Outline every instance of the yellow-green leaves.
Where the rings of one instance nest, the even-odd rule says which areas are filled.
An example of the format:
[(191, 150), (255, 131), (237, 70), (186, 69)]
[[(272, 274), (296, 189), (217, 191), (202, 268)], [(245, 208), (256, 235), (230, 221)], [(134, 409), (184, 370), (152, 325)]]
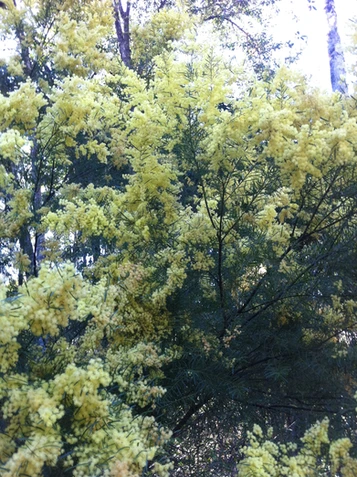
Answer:
[(330, 441), (328, 434), (330, 421), (326, 418), (312, 426), (305, 434), (301, 440), (302, 446), (295, 443), (280, 444), (274, 442), (270, 439), (264, 440), (264, 436), (260, 427), (255, 425), (253, 432), (249, 433), (249, 444), (245, 449), (245, 456), (239, 464), (239, 474), (245, 477), (281, 477), (285, 476), (294, 477), (308, 477), (328, 475), (334, 476), (338, 472), (344, 477), (354, 477), (357, 461), (351, 457), (349, 452), (352, 446), (351, 441), (347, 438)]

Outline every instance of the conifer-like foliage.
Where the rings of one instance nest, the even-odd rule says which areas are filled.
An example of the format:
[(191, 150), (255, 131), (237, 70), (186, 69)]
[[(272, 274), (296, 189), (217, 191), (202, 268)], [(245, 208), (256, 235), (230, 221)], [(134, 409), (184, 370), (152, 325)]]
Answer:
[(0, 472), (2, 476), (136, 477), (141, 475), (206, 476), (354, 475), (356, 356), (357, 121), (355, 99), (311, 89), (304, 78), (282, 67), (267, 81), (258, 80), (197, 36), (198, 26), (183, 7), (161, 8), (144, 23), (133, 25), (131, 69), (122, 62), (115, 39), (115, 13), (109, 0), (57, 2), (53, 0), (27, 0), (17, 4), (7, 0), (0, 12), (3, 34), (15, 38), (18, 49), (1, 65), (0, 126), (0, 263), (4, 281), (0, 289)]

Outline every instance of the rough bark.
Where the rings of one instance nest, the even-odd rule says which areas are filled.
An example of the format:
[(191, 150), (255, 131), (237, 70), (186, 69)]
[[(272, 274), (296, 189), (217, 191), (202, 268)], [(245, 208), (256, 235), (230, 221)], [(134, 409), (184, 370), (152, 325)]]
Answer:
[(113, 5), (114, 19), (118, 46), (121, 58), (123, 62), (127, 67), (131, 68), (131, 59), (130, 36), (130, 15), (131, 3), (129, 0), (127, 3), (126, 9), (124, 9), (122, 0), (113, 0)]
[(337, 15), (335, 7), (335, 0), (325, 0), (325, 11), (328, 23), (329, 30), (328, 33), (328, 49), (330, 68), (330, 72), (331, 84), (333, 91), (338, 91), (346, 95), (348, 89), (345, 77), (346, 75), (345, 60), (337, 25)]

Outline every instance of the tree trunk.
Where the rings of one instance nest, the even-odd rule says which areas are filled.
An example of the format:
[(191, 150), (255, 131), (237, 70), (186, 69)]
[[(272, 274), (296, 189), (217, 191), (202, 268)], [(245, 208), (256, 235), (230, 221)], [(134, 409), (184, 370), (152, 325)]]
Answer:
[[(33, 211), (36, 229), (40, 224), (41, 217), (38, 212), (42, 206), (42, 197), (41, 184), (42, 186), (41, 177), (42, 161), (39, 161), (38, 155), (39, 155), (37, 138), (33, 136), (33, 145), (31, 153), (32, 180), (34, 185), (33, 194)], [(44, 234), (37, 230), (35, 232), (35, 237), (33, 255), (33, 274), (37, 276), (40, 264), (44, 258), (43, 251), (44, 253), (45, 239)]]
[[(26, 274), (27, 277), (32, 276), (37, 276), (40, 263), (43, 259), (44, 241), (44, 235), (36, 230), (34, 240), (32, 242), (29, 224), (23, 224), (19, 240), (20, 248), (23, 253), (27, 254), (31, 262), (30, 270)], [(38, 164), (38, 146), (35, 135), (33, 138), (33, 145), (30, 156), (31, 158), (31, 176), (34, 188), (32, 205), (35, 220), (39, 220), (38, 211), (42, 205), (41, 180), (41, 165)], [(22, 62), (25, 76), (33, 79), (35, 68), (35, 64), (31, 59), (30, 51), (26, 37), (23, 23), (19, 22), (16, 27), (15, 33), (19, 43)], [(24, 280), (24, 275), (21, 270), (19, 273), (19, 284), (21, 285)], [(13, 0), (14, 5), (16, 9), (16, 1)]]
[[(27, 279), (34, 274), (34, 251), (28, 226), (26, 224), (22, 226), (19, 236), (20, 251), (28, 256), (31, 262), (30, 264), (30, 268), (25, 274)], [(24, 271), (20, 268), (18, 275), (18, 284), (21, 286), (24, 282)]]
[(325, 0), (325, 11), (328, 23), (329, 30), (328, 33), (328, 49), (330, 68), (330, 73), (331, 83), (333, 91), (338, 91), (344, 94), (346, 94), (348, 90), (345, 78), (346, 75), (345, 60), (340, 37), (337, 26), (337, 15), (335, 7), (335, 0)]
[(116, 32), (118, 45), (121, 58), (123, 62), (127, 67), (131, 68), (131, 59), (130, 36), (130, 14), (131, 2), (127, 0), (127, 6), (125, 11), (121, 0), (113, 0), (113, 6), (115, 25)]

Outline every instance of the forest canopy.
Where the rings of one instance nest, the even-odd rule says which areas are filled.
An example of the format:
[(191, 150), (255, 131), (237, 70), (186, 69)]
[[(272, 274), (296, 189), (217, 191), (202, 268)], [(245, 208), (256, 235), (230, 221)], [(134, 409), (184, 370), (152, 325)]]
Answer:
[[(356, 98), (336, 92), (328, 94), (311, 87), (305, 78), (284, 65), (278, 69), (270, 59), (275, 47), (266, 36), (249, 38), (241, 31), (233, 46), (246, 53), (244, 64), (237, 61), (221, 35), (243, 18), (259, 19), (263, 8), (274, 1), (212, 2), (128, 2), (101, 0), (26, 0), (18, 2), (0, 1), (1, 36), (16, 43), (16, 48), (0, 67), (0, 328), (0, 474), (5, 477), (68, 477), (208, 476), (356, 476), (356, 377), (357, 145)], [(203, 24), (209, 25), (210, 44), (199, 34)]]

